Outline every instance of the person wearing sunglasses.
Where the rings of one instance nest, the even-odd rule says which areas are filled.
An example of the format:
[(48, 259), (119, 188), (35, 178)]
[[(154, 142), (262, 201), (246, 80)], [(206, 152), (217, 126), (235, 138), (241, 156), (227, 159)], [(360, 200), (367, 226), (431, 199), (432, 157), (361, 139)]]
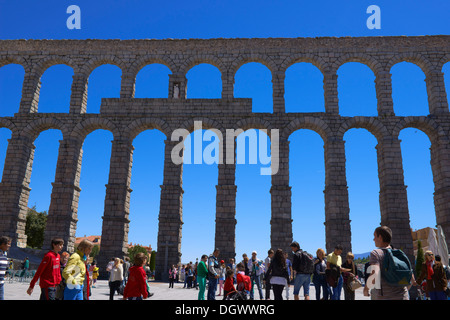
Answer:
[(447, 300), (446, 294), (445, 292), (447, 288), (447, 281), (443, 266), (440, 261), (435, 260), (434, 255), (432, 251), (425, 251), (425, 257), (426, 259), (422, 266), (420, 275), (414, 284), (415, 285), (420, 285), (424, 279), (426, 282), (426, 292), (428, 297), (432, 300)]

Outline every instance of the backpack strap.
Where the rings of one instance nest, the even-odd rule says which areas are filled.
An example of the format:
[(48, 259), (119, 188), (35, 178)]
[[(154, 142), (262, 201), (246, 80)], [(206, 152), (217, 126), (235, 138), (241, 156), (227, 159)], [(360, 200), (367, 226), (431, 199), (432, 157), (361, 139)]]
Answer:
[[(382, 265), (380, 267), (380, 292), (382, 297), (383, 295), (383, 291), (381, 277), (381, 271), (383, 267), (383, 262), (382, 260)], [(387, 248), (382, 248), (381, 250), (383, 251), (385, 255), (384, 254), (383, 261), (386, 257), (386, 253), (387, 254), (389, 249)]]

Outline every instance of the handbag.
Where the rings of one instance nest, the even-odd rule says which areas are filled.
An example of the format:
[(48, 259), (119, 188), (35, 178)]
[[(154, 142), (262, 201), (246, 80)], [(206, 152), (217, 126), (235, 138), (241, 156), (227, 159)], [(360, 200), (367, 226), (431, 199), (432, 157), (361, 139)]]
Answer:
[(351, 290), (354, 291), (359, 288), (362, 287), (362, 284), (354, 275), (351, 280), (350, 280), (348, 285)]

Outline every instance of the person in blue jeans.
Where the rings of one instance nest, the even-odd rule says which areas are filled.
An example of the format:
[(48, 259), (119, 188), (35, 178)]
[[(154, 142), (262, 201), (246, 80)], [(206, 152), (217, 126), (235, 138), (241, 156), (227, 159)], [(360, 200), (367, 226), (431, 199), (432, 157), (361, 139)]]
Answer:
[(331, 294), (330, 289), (326, 280), (325, 272), (326, 268), (325, 252), (323, 249), (319, 248), (316, 253), (317, 258), (314, 265), (313, 283), (314, 283), (316, 294), (316, 300), (321, 300), (320, 295), (321, 297), (321, 289), (322, 291), (322, 300), (328, 300)]
[(213, 253), (208, 259), (207, 263), (209, 264), (207, 265), (208, 271), (208, 285), (207, 300), (216, 300), (215, 296), (216, 294), (217, 284), (219, 276), (219, 272), (220, 268), (217, 258), (220, 252), (220, 250), (216, 248)]
[(264, 298), (262, 290), (261, 281), (261, 276), (264, 272), (262, 268), (263, 261), (258, 259), (257, 258), (257, 253), (258, 252), (254, 251), (252, 253), (252, 257), (253, 258), (249, 259), (248, 266), (250, 273), (251, 283), (250, 300), (254, 300), (254, 285), (256, 284), (259, 294), (260, 299), (263, 300)]
[(293, 292), (294, 296), (294, 300), (299, 300), (299, 293), (301, 288), (303, 288), (305, 300), (309, 300), (309, 292), (311, 280), (311, 273), (301, 273), (299, 269), (300, 264), (301, 260), (301, 255), (302, 251), (300, 249), (299, 243), (295, 241), (290, 245), (293, 255), (292, 268), (294, 272), (295, 276), (294, 281), (294, 288)]
[(341, 255), (343, 251), (343, 247), (340, 245), (336, 245), (334, 251), (326, 257), (327, 263), (327, 269), (330, 269), (332, 264), (336, 266), (340, 269), (340, 274), (338, 280), (337, 286), (335, 288), (331, 287), (331, 300), (340, 300), (341, 293), (343, 285), (343, 280), (342, 273), (345, 272), (351, 272), (352, 270), (340, 267), (342, 266), (342, 260)]

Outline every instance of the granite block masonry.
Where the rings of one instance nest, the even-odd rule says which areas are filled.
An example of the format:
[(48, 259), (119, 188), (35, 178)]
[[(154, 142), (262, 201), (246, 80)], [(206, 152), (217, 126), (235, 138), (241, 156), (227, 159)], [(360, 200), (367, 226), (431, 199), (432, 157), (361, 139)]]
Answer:
[[(324, 141), (325, 185), (324, 191), (326, 250), (331, 251), (337, 243), (343, 244), (344, 252), (351, 251), (351, 238), (344, 135), (351, 128), (365, 128), (377, 138), (378, 175), (380, 186), (380, 222), (394, 230), (394, 247), (403, 248), (411, 258), (413, 251), (407, 195), (404, 179), (399, 134), (402, 129), (412, 127), (422, 130), (431, 141), (431, 165), (435, 187), (434, 200), (437, 224), (442, 226), (450, 247), (450, 117), (442, 67), (450, 58), (450, 36), (435, 36), (351, 37), (239, 39), (139, 40), (0, 40), (0, 67), (12, 63), (23, 66), (25, 73), (19, 110), (14, 116), (0, 118), (0, 126), (11, 130), (0, 188), (0, 233), (11, 237), (15, 246), (26, 247), (25, 223), (36, 137), (46, 129), (59, 129), (62, 134), (45, 235), (44, 247), (48, 247), (51, 238), (56, 236), (65, 238), (65, 250), (73, 251), (77, 221), (78, 199), (82, 191), (79, 186), (84, 140), (89, 133), (98, 129), (109, 130), (114, 136), (103, 218), (101, 250), (97, 262), (103, 266), (114, 256), (123, 257), (127, 252), (131, 191), (130, 187), (134, 137), (146, 129), (158, 129), (166, 135), (164, 173), (161, 188), (158, 240), (157, 279), (165, 279), (169, 265), (180, 263), (183, 217), (183, 188), (182, 179), (183, 165), (172, 163), (170, 156), (175, 144), (170, 138), (173, 131), (182, 128), (192, 132), (195, 121), (201, 121), (205, 129), (213, 128), (225, 133), (226, 129), (279, 129), (279, 171), (272, 176), (271, 199), (271, 247), (287, 250), (292, 240), (291, 187), (289, 180), (289, 136), (298, 129), (309, 129), (318, 133)], [(346, 62), (359, 62), (369, 66), (375, 76), (378, 115), (348, 117), (339, 115), (337, 69)], [(308, 62), (316, 66), (323, 74), (325, 112), (307, 113), (285, 111), (284, 82), (286, 69), (298, 62)], [(421, 116), (395, 116), (392, 96), (391, 67), (402, 61), (415, 63), (425, 73), (428, 98), (429, 114)], [(214, 246), (221, 248), (221, 258), (235, 258), (236, 197), (235, 164), (219, 164), (216, 201), (216, 233)], [(253, 113), (251, 99), (234, 97), (234, 78), (238, 69), (247, 62), (261, 62), (272, 72), (273, 113)], [(39, 113), (38, 106), (42, 75), (46, 69), (57, 64), (69, 65), (74, 70), (70, 103), (66, 113)], [(114, 64), (122, 70), (120, 98), (103, 97), (99, 114), (86, 113), (89, 74), (102, 64)], [(202, 63), (212, 64), (220, 70), (222, 77), (222, 95), (220, 99), (187, 99), (188, 85), (186, 75), (190, 68)], [(170, 68), (168, 97), (156, 99), (134, 98), (136, 75), (145, 65), (158, 62)]]

